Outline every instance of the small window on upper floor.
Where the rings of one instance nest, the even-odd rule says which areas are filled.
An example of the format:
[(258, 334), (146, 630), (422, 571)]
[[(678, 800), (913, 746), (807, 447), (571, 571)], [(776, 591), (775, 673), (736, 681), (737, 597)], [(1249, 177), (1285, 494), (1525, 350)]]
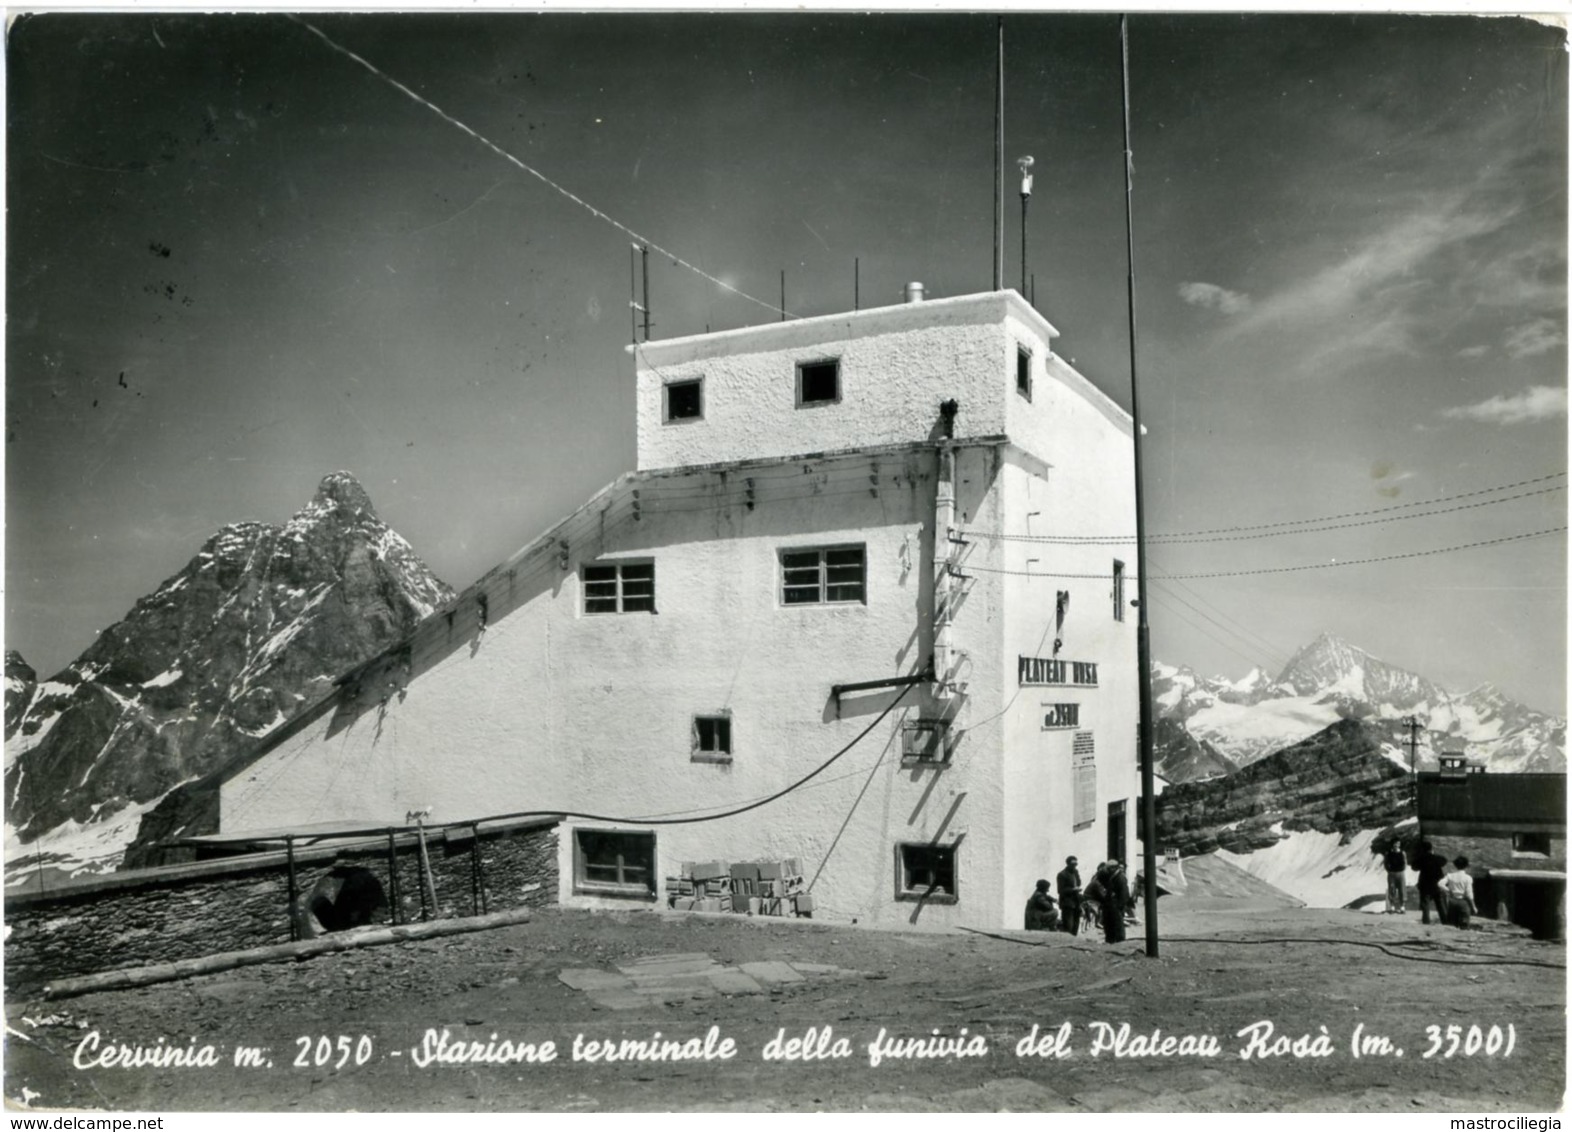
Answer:
[(1023, 347), (1018, 347), (1016, 369), (1016, 382), (1017, 392), (1029, 401), (1032, 399), (1032, 353)]
[(664, 417), (666, 422), (703, 419), (702, 378), (668, 382), (664, 387), (665, 410)]
[(584, 612), (588, 614), (639, 612), (655, 613), (655, 578), (654, 563), (650, 561), (590, 564), (583, 567)]
[(797, 403), (799, 407), (840, 402), (841, 397), (839, 359), (799, 363), (797, 370)]
[(1512, 834), (1512, 851), (1514, 856), (1538, 856), (1549, 857), (1551, 852), (1551, 842), (1550, 835), (1546, 833), (1526, 833), (1521, 832)]
[(731, 718), (727, 712), (714, 715), (694, 716), (694, 723), (692, 757), (693, 761), (716, 762), (729, 762), (732, 754)]
[(1112, 570), (1112, 583), (1113, 615), (1115, 621), (1125, 621), (1125, 566), (1122, 561), (1114, 560)]

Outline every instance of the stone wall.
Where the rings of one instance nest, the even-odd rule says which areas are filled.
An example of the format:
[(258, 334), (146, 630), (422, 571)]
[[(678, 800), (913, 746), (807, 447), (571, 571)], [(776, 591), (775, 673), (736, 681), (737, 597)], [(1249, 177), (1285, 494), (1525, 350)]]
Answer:
[[(270, 852), (169, 867), (108, 874), (47, 891), (6, 896), (5, 980), (7, 997), (29, 992), (55, 979), (287, 942), (291, 939), (287, 853)], [(556, 903), (559, 888), (556, 821), (481, 830), (478, 839), (468, 829), (428, 833), (428, 851), (437, 899), (436, 918)], [(387, 842), (368, 839), (347, 847), (300, 847), (294, 851), (298, 892), (307, 893), (337, 862), (364, 867), (389, 889)], [(401, 923), (421, 919), (422, 911), (418, 841), (414, 835), (401, 834), (396, 838)], [(477, 844), (483, 882), (477, 895), (474, 861)]]

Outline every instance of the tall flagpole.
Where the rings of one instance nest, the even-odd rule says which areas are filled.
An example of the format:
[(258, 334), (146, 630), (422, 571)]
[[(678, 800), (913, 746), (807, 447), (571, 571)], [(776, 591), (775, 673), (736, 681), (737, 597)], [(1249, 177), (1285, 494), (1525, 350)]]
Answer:
[(1122, 16), (1120, 25), (1126, 194), (1127, 290), (1137, 546), (1137, 580), (1141, 803), (1144, 828), (1143, 848), (1144, 904), (1147, 955), (1154, 958), (1159, 956), (1156, 878), (1156, 833), (1153, 762), (1154, 758), (1150, 642), (1147, 591), (1147, 574), (1142, 463), (1142, 429), (1138, 403), (1136, 310), (1133, 226), (1133, 163), (1130, 136), (1130, 97), (1127, 16)]

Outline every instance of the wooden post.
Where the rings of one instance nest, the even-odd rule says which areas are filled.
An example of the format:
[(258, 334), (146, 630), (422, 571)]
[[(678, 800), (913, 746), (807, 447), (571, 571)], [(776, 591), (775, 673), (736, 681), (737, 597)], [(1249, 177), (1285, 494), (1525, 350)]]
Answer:
[(475, 915), (486, 915), (486, 880), (481, 874), (481, 827), (472, 823), (469, 835), (476, 839), (470, 842), (470, 914)]
[(287, 874), (288, 878), (288, 917), (291, 941), (297, 941), (299, 937), (296, 915), (296, 903), (298, 896), (298, 889), (295, 858), (293, 844), (293, 837), (286, 837)]
[(388, 893), (391, 913), (391, 924), (396, 925), (400, 924), (401, 903), (395, 833), (393, 828), (389, 827), (387, 834), (387, 842), (389, 881)]
[[(422, 918), (426, 919), (437, 913), (437, 898), (428, 855), (426, 838), (422, 816), (417, 816), (417, 826), (419, 846), (419, 855), (422, 877)], [(429, 915), (427, 901), (429, 896)]]

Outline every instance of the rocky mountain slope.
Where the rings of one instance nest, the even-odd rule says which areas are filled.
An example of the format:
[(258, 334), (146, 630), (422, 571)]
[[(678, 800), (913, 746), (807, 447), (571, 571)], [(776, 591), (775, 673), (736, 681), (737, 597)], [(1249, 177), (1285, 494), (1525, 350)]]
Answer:
[(1220, 848), (1239, 855), (1271, 847), (1297, 829), (1345, 836), (1398, 824), (1414, 812), (1413, 780), (1402, 762), (1402, 753), (1389, 742), (1380, 726), (1345, 718), (1298, 743), (1256, 761), (1226, 777), (1172, 785), (1156, 798), (1159, 842), (1164, 849), (1178, 849), (1184, 857)]
[(5, 789), (8, 871), (51, 865), (63, 871), (114, 866), (136, 830), (136, 819), (180, 783), (201, 775), (268, 735), (298, 709), (327, 692), (333, 678), (405, 636), (417, 622), (454, 596), (401, 537), (378, 518), (363, 487), (347, 472), (324, 477), (312, 501), (282, 526), (250, 521), (226, 526), (209, 539), (189, 563), (105, 632), (69, 666), (41, 684), (18, 654), (7, 655)]
[(1514, 702), (1489, 683), (1459, 696), (1423, 677), (1384, 662), (1326, 633), (1298, 652), (1275, 680), (1256, 670), (1239, 682), (1202, 677), (1189, 668), (1154, 664), (1154, 702), (1160, 722), (1157, 770), (1174, 783), (1223, 772), (1195, 756), (1197, 748), (1243, 767), (1341, 720), (1364, 720), (1379, 726), (1389, 742), (1403, 734), (1403, 720), (1415, 715), (1421, 722), (1419, 753), (1421, 766), (1431, 766), (1441, 751), (1462, 751), (1498, 772), (1565, 771), (1565, 720)]

